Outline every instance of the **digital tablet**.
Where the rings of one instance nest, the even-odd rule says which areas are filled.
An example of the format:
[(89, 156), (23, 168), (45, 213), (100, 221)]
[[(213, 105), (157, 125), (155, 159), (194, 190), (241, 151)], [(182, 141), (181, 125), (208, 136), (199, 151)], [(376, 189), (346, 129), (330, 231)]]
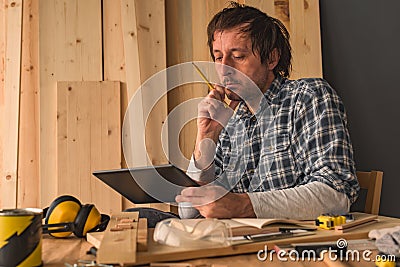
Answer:
[(200, 186), (180, 169), (170, 164), (167, 165), (142, 167), (126, 169), (104, 170), (94, 171), (93, 175), (112, 188), (133, 203), (137, 204), (144, 203), (158, 203), (162, 202), (169, 203), (175, 202), (175, 197), (186, 187)]

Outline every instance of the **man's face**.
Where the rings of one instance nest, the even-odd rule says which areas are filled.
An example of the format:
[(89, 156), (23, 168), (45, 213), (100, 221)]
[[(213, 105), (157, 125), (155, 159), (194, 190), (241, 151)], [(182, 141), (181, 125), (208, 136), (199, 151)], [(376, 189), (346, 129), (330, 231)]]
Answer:
[(240, 32), (240, 28), (236, 27), (228, 30), (221, 31), (217, 31), (214, 33), (213, 52), (215, 59), (217, 72), (222, 82), (226, 88), (225, 92), (228, 98), (232, 100), (240, 100), (255, 94), (254, 87), (248, 79), (249, 78), (254, 82), (263, 93), (267, 90), (270, 83), (274, 77), (273, 71), (269, 70), (267, 64), (261, 64), (261, 61), (258, 52), (254, 54), (252, 50), (252, 45), (250, 37), (247, 33)]

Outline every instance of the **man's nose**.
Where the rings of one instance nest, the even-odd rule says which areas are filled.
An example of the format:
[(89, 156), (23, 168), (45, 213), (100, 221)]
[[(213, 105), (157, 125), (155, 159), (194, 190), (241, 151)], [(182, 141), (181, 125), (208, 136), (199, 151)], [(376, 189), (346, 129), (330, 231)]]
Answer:
[(228, 76), (233, 74), (234, 73), (234, 69), (230, 61), (228, 60), (224, 59), (221, 61), (220, 72), (222, 76)]

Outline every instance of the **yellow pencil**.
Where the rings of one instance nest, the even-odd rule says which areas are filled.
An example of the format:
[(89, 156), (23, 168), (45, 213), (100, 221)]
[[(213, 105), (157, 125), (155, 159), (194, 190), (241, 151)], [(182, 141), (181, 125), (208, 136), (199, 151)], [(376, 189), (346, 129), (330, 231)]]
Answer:
[[(203, 80), (205, 81), (209, 88), (209, 92), (215, 89), (213, 86), (208, 80), (198, 66), (193, 62), (192, 63), (193, 65)], [(223, 100), (224, 106), (226, 107), (230, 106), (224, 101), (226, 100)]]

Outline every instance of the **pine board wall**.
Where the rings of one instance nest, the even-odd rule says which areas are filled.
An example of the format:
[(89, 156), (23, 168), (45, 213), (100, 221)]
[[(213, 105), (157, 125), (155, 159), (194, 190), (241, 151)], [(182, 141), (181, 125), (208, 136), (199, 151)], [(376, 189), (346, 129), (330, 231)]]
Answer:
[[(127, 167), (120, 143), (122, 122), (129, 101), (141, 84), (154, 74), (169, 66), (194, 60), (210, 61), (207, 44), (206, 25), (213, 15), (228, 5), (226, 0), (0, 0), (0, 132), (0, 208), (33, 207), (46, 207), (58, 195), (66, 193), (74, 195), (84, 203), (95, 203), (102, 213), (134, 206), (102, 184), (96, 184), (95, 178), (90, 173), (94, 170)], [(243, 0), (239, 3), (252, 5), (282, 20), (290, 31), (294, 57), (292, 77), (322, 77), (321, 44), (319, 26), (319, 4), (317, 0), (285, 0), (281, 1), (265, 0)], [(149, 120), (134, 127), (134, 133), (146, 146), (147, 151), (139, 150), (130, 152), (130, 167), (154, 164), (163, 164), (176, 157), (177, 152), (161, 146), (160, 132), (168, 113), (181, 103), (189, 99), (206, 95), (207, 89), (205, 85), (197, 84), (178, 87), (161, 98), (150, 114)], [(189, 159), (193, 150), (196, 131), (195, 121), (191, 121), (179, 132), (169, 130), (168, 135), (178, 135), (180, 150)], [(102, 95), (111, 99), (106, 105), (118, 110), (118, 115), (99, 116), (95, 104), (102, 103)], [(100, 129), (98, 134), (80, 126), (79, 115), (88, 124), (92, 124)], [(85, 154), (83, 163), (70, 153)], [(145, 108), (149, 106), (144, 95), (140, 104)], [(80, 89), (78, 98), (70, 94)], [(168, 210), (168, 206), (152, 205)], [(109, 160), (104, 153), (113, 154)], [(79, 142), (83, 145), (77, 147), (73, 142)], [(67, 166), (70, 172), (62, 171)], [(107, 194), (106, 198), (98, 197)]]

